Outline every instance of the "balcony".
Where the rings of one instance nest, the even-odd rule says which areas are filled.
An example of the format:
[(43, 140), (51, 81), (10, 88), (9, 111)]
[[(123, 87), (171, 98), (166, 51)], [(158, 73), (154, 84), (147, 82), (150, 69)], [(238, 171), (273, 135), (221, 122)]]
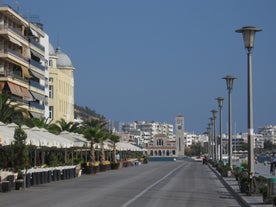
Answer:
[(42, 105), (37, 102), (29, 102), (29, 106), (40, 110), (44, 110), (44, 105)]
[(44, 91), (45, 89), (45, 87), (39, 84), (39, 83), (32, 80), (30, 80), (30, 86), (31, 86)]
[(45, 51), (45, 47), (43, 46), (32, 38), (30, 38), (30, 43), (38, 48), (44, 52)]
[(45, 71), (45, 66), (42, 65), (36, 61), (31, 59), (30, 62), (31, 65), (43, 71)]

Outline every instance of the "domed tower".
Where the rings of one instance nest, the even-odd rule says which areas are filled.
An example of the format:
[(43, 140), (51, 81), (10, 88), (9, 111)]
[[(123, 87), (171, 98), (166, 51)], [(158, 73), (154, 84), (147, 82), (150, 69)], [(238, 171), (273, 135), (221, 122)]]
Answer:
[(58, 47), (55, 52), (51, 44), (49, 47), (49, 57), (50, 61), (49, 68), (50, 73), (49, 82), (49, 102), (50, 116), (49, 118), (55, 121), (63, 119), (67, 122), (74, 121), (74, 68), (70, 58), (69, 59), (68, 55), (61, 51), (62, 50)]

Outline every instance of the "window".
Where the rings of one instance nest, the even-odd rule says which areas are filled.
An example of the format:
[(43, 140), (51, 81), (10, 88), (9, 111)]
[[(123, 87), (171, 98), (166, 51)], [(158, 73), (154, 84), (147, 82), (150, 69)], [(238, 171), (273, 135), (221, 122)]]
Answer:
[(52, 119), (53, 119), (53, 106), (49, 106), (49, 118)]
[(52, 67), (53, 65), (53, 60), (49, 60), (49, 66)]
[(53, 98), (54, 97), (53, 90), (53, 86), (51, 84), (49, 87), (49, 98)]
[(163, 146), (163, 140), (162, 139), (158, 139), (157, 142), (157, 146)]

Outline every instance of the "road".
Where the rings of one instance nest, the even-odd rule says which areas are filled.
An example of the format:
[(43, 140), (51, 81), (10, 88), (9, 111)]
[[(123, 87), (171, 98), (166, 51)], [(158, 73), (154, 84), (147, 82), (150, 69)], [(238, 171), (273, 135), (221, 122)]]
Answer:
[(107, 207), (111, 206), (114, 207), (177, 207), (182, 206), (193, 207), (207, 207), (228, 206), (235, 207), (240, 206), (233, 196), (229, 193), (209, 167), (198, 162), (183, 160), (185, 161), (167, 162), (151, 162), (148, 164), (107, 171), (98, 173), (95, 175), (84, 175), (78, 178), (67, 180), (63, 180), (28, 188), (24, 190), (17, 191), (13, 191), (6, 193), (0, 193), (0, 207), (8, 206), (17, 207), (75, 207), (79, 206), (84, 207), (88, 206)]

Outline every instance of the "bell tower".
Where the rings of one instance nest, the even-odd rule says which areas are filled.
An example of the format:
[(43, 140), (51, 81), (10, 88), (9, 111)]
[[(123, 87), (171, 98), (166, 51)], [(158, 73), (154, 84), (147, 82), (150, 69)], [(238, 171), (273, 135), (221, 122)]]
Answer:
[(181, 157), (185, 156), (185, 151), (184, 134), (184, 117), (181, 115), (177, 115), (175, 121), (175, 131), (176, 147), (176, 155), (177, 157)]

